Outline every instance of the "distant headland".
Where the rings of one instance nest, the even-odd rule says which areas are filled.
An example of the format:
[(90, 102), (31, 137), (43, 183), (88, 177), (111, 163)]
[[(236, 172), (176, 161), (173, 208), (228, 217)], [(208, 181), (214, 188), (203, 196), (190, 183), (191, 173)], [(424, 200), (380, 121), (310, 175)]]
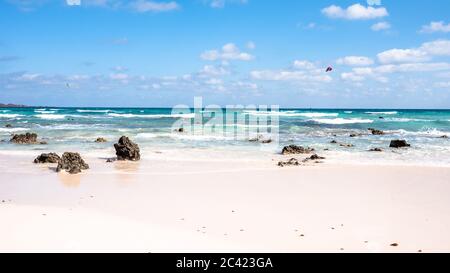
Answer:
[(21, 108), (30, 107), (25, 105), (11, 104), (6, 104), (0, 103), (0, 108)]

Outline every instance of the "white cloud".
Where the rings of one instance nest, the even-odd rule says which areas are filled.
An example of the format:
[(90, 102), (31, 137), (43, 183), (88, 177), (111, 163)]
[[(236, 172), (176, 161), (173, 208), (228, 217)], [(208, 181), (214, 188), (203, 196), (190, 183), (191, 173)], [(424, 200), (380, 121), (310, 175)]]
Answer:
[(387, 22), (381, 22), (377, 23), (371, 26), (371, 29), (374, 31), (378, 31), (387, 30), (391, 28), (391, 25)]
[(232, 60), (249, 61), (253, 59), (255, 57), (248, 53), (242, 52), (240, 50), (236, 45), (232, 43), (228, 43), (223, 46), (222, 49), (218, 50), (212, 50), (206, 51), (200, 55), (203, 60), (213, 61), (220, 60)]
[(366, 20), (380, 18), (385, 17), (389, 15), (387, 9), (383, 7), (375, 8), (370, 6), (366, 7), (360, 4), (354, 4), (345, 9), (339, 6), (333, 5), (322, 9), (322, 13), (328, 17), (333, 18), (345, 19), (350, 20)]
[(384, 64), (401, 63), (412, 63), (425, 62), (431, 60), (435, 56), (450, 56), (450, 40), (437, 40), (435, 41), (429, 42), (422, 44), (422, 46), (418, 48), (408, 49), (393, 49), (382, 52), (377, 55), (379, 61)]
[(131, 5), (132, 8), (139, 12), (159, 12), (170, 11), (175, 10), (180, 8), (180, 6), (175, 2), (174, 1), (170, 2), (158, 2), (142, 0), (134, 1)]
[(422, 51), (418, 49), (392, 49), (380, 53), (377, 55), (379, 62), (384, 64), (395, 63), (402, 63), (421, 62), (428, 61), (430, 58), (427, 53)]
[(304, 71), (296, 71), (282, 70), (278, 71), (266, 70), (260, 71), (252, 71), (250, 74), (252, 78), (256, 80), (273, 81), (295, 81), (318, 82), (328, 82), (333, 81), (331, 77), (327, 75), (323, 75), (312, 73), (308, 73)]
[(346, 56), (348, 57), (344, 57), (337, 60), (336, 63), (340, 65), (355, 66), (368, 66), (373, 64), (374, 62), (373, 60), (367, 57), (361, 56)]
[(200, 76), (215, 76), (213, 77), (228, 75), (230, 72), (222, 66), (205, 65), (200, 72)]
[(313, 63), (309, 61), (301, 60), (295, 60), (293, 63), (293, 67), (296, 69), (307, 70), (311, 70), (316, 69), (316, 65)]
[(440, 22), (432, 22), (428, 25), (424, 25), (421, 30), (421, 32), (426, 33), (442, 32), (446, 33), (450, 32), (450, 23), (446, 24), (442, 21), (438, 21)]
[(226, 3), (234, 3), (245, 4), (249, 1), (247, 0), (206, 0), (206, 2), (211, 6), (209, 7), (216, 8), (221, 8), (225, 7)]
[(341, 77), (343, 80), (356, 82), (360, 82), (365, 80), (366, 79), (362, 76), (357, 75), (354, 73), (341, 73)]
[(81, 5), (81, 0), (66, 0), (67, 5), (72, 6), (77, 6)]

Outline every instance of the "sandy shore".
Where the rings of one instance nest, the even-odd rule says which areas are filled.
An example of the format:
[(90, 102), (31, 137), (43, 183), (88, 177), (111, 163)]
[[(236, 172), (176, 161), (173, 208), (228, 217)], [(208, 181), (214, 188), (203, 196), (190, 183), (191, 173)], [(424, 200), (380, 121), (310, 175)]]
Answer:
[(2, 154), (0, 161), (0, 251), (30, 251), (34, 252), (67, 251), (194, 252), (200, 251), (213, 252), (387, 252), (394, 251), (419, 252), (450, 252), (450, 168), (385, 166), (332, 165), (325, 164), (305, 167), (279, 168), (275, 166), (277, 158), (260, 161), (186, 161), (147, 159), (137, 163), (108, 163), (96, 158), (86, 158), (92, 169), (80, 175), (55, 174), (51, 165), (38, 166), (31, 163), (33, 156), (10, 156)]

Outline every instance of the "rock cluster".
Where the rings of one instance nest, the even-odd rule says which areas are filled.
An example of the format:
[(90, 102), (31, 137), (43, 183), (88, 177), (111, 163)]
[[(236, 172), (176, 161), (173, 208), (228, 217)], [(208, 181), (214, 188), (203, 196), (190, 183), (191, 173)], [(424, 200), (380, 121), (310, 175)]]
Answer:
[(368, 128), (369, 131), (371, 131), (372, 135), (385, 135), (385, 133), (383, 131), (372, 128)]
[(283, 148), (281, 154), (283, 155), (302, 154), (307, 154), (311, 153), (315, 151), (313, 148), (306, 147), (306, 148), (299, 146), (294, 145), (290, 145)]
[(297, 159), (293, 158), (287, 161), (280, 161), (278, 164), (279, 167), (294, 166), (299, 166), (300, 164), (300, 163)]
[(373, 148), (368, 151), (372, 152), (382, 152), (384, 151), (380, 148)]
[(34, 163), (38, 164), (53, 163), (58, 163), (60, 160), (61, 159), (60, 156), (55, 153), (44, 153), (40, 155), (34, 160)]
[(47, 144), (44, 142), (38, 142), (37, 138), (38, 136), (37, 134), (33, 133), (27, 133), (25, 134), (17, 134), (13, 135), (10, 141), (11, 142), (17, 144)]
[(100, 137), (98, 138), (97, 138), (95, 142), (98, 143), (104, 143), (108, 142), (108, 140), (104, 138)]
[(58, 163), (57, 170), (55, 171), (60, 172), (64, 170), (71, 174), (77, 174), (81, 172), (82, 170), (86, 170), (89, 169), (89, 165), (85, 163), (85, 162), (78, 153), (65, 152), (62, 156)]
[(116, 151), (117, 159), (123, 161), (127, 160), (132, 161), (139, 161), (140, 159), (140, 150), (138, 145), (131, 141), (128, 137), (124, 136), (123, 136), (119, 139), (118, 143), (114, 144), (114, 147)]

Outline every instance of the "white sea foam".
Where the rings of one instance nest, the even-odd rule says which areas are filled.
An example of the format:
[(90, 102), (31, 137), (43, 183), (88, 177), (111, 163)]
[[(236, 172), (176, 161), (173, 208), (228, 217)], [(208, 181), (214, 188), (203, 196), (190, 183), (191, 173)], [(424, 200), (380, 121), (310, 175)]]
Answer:
[(38, 115), (34, 115), (37, 117), (43, 119), (52, 120), (63, 119), (67, 116), (65, 115), (49, 114), (40, 114)]
[(356, 119), (358, 118), (350, 119), (337, 118), (335, 119), (315, 119), (311, 120), (317, 123), (324, 124), (338, 125), (349, 124), (368, 123), (373, 123), (373, 120), (365, 119)]
[(80, 113), (109, 113), (113, 111), (111, 110), (87, 110), (77, 109), (76, 111)]
[(399, 113), (396, 111), (390, 111), (388, 112), (365, 112), (366, 114), (375, 115), (395, 115)]
[(352, 111), (344, 111), (345, 114), (352, 114), (354, 112)]
[(168, 138), (184, 140), (199, 141), (207, 141), (228, 140), (235, 140), (235, 137), (231, 136), (230, 137), (221, 135), (220, 134), (212, 135), (200, 135), (188, 134), (166, 133), (141, 133), (136, 135), (135, 139), (145, 139), (164, 138)]
[(195, 113), (187, 114), (166, 114), (146, 115), (126, 114), (110, 113), (107, 115), (112, 117), (129, 118), (151, 118), (155, 119), (166, 118), (181, 118), (190, 119), (195, 118)]
[(274, 116), (295, 117), (306, 117), (310, 118), (319, 117), (336, 117), (340, 114), (336, 113), (299, 113), (295, 111), (286, 111), (282, 112), (272, 111), (244, 111), (245, 114), (259, 116)]
[(27, 128), (0, 128), (0, 132), (10, 132), (25, 131), (30, 130)]
[(407, 136), (426, 137), (440, 137), (446, 135), (450, 135), (450, 132), (446, 131), (442, 131), (435, 128), (433, 128), (431, 129), (419, 131), (408, 131), (403, 129), (390, 131), (386, 131), (389, 133), (397, 134)]
[(386, 119), (385, 120), (385, 121), (394, 122), (430, 122), (434, 120), (421, 119), (407, 118), (388, 118)]
[(57, 112), (55, 111), (41, 110), (35, 110), (34, 112), (42, 114), (53, 114)]
[(0, 118), (15, 118), (23, 116), (24, 115), (16, 114), (0, 114)]

